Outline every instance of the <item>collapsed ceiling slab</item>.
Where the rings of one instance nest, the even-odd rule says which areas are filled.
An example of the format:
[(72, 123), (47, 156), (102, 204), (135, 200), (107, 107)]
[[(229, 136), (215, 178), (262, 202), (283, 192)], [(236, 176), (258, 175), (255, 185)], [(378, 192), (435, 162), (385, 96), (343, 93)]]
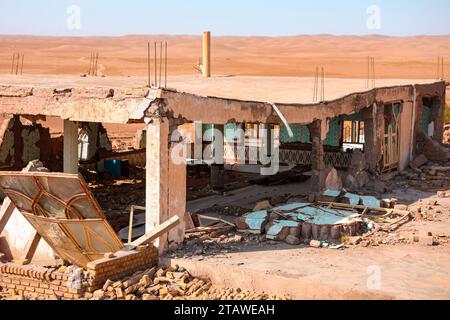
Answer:
[(354, 85), (360, 82), (354, 79), (326, 79), (332, 93), (326, 101), (315, 103), (309, 102), (309, 89), (305, 87), (311, 80), (306, 78), (292, 78), (240, 77), (211, 79), (207, 81), (186, 77), (177, 78), (172, 81), (177, 89), (149, 88), (143, 85), (143, 79), (125, 78), (110, 78), (94, 80), (81, 80), (75, 77), (60, 77), (48, 80), (29, 76), (22, 80), (0, 77), (0, 113), (10, 114), (55, 116), (74, 121), (117, 123), (143, 122), (145, 117), (165, 117), (181, 119), (185, 122), (200, 121), (204, 123), (224, 124), (234, 122), (283, 124), (273, 106), (274, 102), (289, 124), (309, 124), (316, 120), (324, 120), (333, 118), (339, 115), (349, 115), (371, 106), (377, 101), (388, 102), (395, 100), (412, 101), (414, 85), (418, 90), (418, 94), (444, 95), (445, 81), (379, 80), (379, 87), (370, 90), (362, 89)]

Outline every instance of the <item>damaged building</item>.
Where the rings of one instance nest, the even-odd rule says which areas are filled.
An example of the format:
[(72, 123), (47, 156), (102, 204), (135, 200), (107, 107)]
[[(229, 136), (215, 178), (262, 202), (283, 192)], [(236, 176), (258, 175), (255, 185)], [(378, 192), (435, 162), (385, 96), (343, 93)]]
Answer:
[[(308, 179), (310, 194), (318, 194), (329, 189), (356, 192), (368, 184), (376, 183), (376, 178), (417, 165), (421, 158), (447, 161), (450, 157), (449, 149), (443, 145), (446, 81), (380, 81), (376, 88), (361, 90), (354, 80), (327, 79), (327, 87), (333, 88), (324, 101), (310, 102), (309, 79), (241, 77), (201, 79), (189, 77), (174, 78), (171, 84), (174, 88), (149, 88), (132, 79), (83, 79), (71, 77), (48, 79), (28, 77), (19, 79), (3, 78), (0, 85), (0, 110), (4, 118), (0, 131), (0, 164), (3, 171), (0, 175), (0, 185), (14, 207), (3, 205), (0, 227), (2, 252), (9, 252), (15, 261), (28, 260), (24, 264), (57, 256), (84, 269), (90, 288), (105, 278), (91, 279), (89, 272), (104, 266), (105, 277), (109, 279), (114, 266), (130, 255), (129, 269), (118, 272), (117, 277), (138, 270), (142, 263), (155, 263), (157, 253), (155, 247), (124, 249), (126, 245), (111, 228), (82, 178), (78, 177), (79, 165), (99, 170), (99, 163), (107, 159), (129, 159), (134, 153), (141, 155), (135, 162), (145, 166), (145, 192), (144, 237), (175, 217), (179, 223), (167, 232), (158, 233), (156, 245), (160, 253), (165, 252), (172, 243), (181, 243), (190, 224), (187, 206), (188, 168), (207, 165), (210, 171), (211, 187), (217, 190), (224, 189), (224, 171), (249, 172), (259, 175), (276, 162), (278, 168), (274, 175), (300, 169)], [(141, 123), (144, 129), (136, 139), (137, 150), (121, 155), (114, 154), (104, 124), (132, 124)], [(51, 117), (62, 119), (63, 125), (61, 137), (52, 137), (41, 121)], [(40, 160), (50, 172), (18, 172), (32, 160)], [(183, 139), (177, 132), (189, 132), (189, 139)], [(182, 161), (174, 161), (173, 152), (182, 157)], [(139, 246), (150, 242), (147, 237)], [(112, 252), (110, 259), (103, 256)], [(20, 222), (12, 224), (10, 218)], [(31, 244), (33, 253), (27, 251)], [(41, 203), (45, 198), (49, 203)]]

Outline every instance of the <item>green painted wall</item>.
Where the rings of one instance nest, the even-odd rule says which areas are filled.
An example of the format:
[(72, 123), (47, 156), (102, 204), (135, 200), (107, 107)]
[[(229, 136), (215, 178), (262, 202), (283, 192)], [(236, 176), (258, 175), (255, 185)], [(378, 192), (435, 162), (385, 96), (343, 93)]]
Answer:
[(334, 118), (329, 122), (327, 135), (325, 140), (323, 145), (339, 147), (340, 138), (339, 140), (340, 133), (339, 135), (340, 129), (339, 120), (338, 118)]
[(310, 133), (308, 127), (303, 125), (291, 125), (291, 128), (293, 132), (293, 138), (289, 137), (288, 131), (286, 127), (284, 126), (281, 127), (280, 138), (281, 142), (284, 143), (290, 143), (297, 142), (306, 143), (310, 143), (311, 141)]
[(427, 106), (423, 105), (422, 114), (422, 131), (428, 135), (428, 126), (430, 122), (431, 114), (431, 108)]

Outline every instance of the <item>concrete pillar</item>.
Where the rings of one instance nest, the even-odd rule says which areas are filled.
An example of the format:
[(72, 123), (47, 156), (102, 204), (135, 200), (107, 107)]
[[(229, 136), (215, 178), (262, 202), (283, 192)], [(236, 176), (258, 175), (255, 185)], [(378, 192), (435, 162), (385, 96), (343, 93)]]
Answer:
[(63, 155), (63, 169), (65, 173), (69, 173), (76, 174), (78, 173), (78, 123), (73, 121), (68, 120), (64, 120), (64, 125), (63, 148), (64, 148)]
[(213, 190), (223, 190), (224, 188), (224, 165), (222, 164), (212, 164), (210, 170), (210, 175), (211, 173), (210, 180), (210, 185)]
[(194, 122), (194, 135), (193, 140), (194, 146), (193, 151), (193, 155), (191, 155), (191, 158), (196, 159), (194, 164), (202, 164), (203, 156), (203, 143), (204, 129), (204, 125), (200, 122)]
[(262, 142), (264, 147), (263, 150), (265, 152), (264, 156), (269, 157), (271, 157), (272, 153), (273, 141), (273, 136), (272, 131), (274, 128), (274, 126), (270, 124), (262, 124), (261, 127), (261, 136), (263, 141)]
[(418, 145), (417, 140), (417, 136), (420, 131), (422, 131), (423, 105), (423, 98), (419, 93), (416, 97), (415, 108), (415, 119), (413, 137), (413, 159), (417, 154), (417, 149)]
[(399, 151), (400, 149), (399, 158), (399, 171), (402, 171), (406, 169), (412, 159), (410, 157), (412, 149), (411, 143), (412, 139), (411, 133), (412, 129), (412, 117), (413, 105), (412, 101), (406, 101), (402, 103), (402, 110), (400, 114), (399, 143)]
[[(272, 158), (274, 146), (274, 138), (272, 130), (273, 130), (274, 126), (270, 124), (260, 124), (260, 135), (262, 143), (261, 147), (259, 150), (259, 158), (263, 167), (266, 168), (271, 168), (275, 165), (277, 169), (279, 165), (271, 162), (276, 160)], [(265, 170), (261, 171), (261, 174), (268, 175), (276, 174), (278, 171), (278, 169), (271, 171), (272, 170)]]
[(324, 151), (322, 139), (322, 120), (315, 120), (312, 124), (308, 125), (309, 130), (311, 135), (312, 145), (311, 163), (312, 165), (311, 190), (314, 192), (319, 192), (323, 190), (325, 186), (325, 182), (326, 176), (324, 158)]
[(100, 123), (86, 122), (81, 124), (81, 129), (79, 133), (79, 158), (82, 160), (90, 160), (94, 158), (97, 154), (98, 145), (99, 129)]
[(237, 134), (236, 157), (237, 159), (237, 164), (244, 164), (246, 163), (245, 150), (245, 125), (246, 124), (242, 123), (237, 126), (238, 129)]
[(179, 243), (183, 241), (185, 229), (186, 193), (186, 159), (176, 159), (171, 157), (171, 152), (180, 142), (170, 142), (170, 134), (177, 127), (170, 124), (168, 119), (153, 119), (151, 123), (147, 126), (146, 137), (146, 220), (145, 229), (147, 234), (154, 228), (167, 220), (174, 215), (178, 215), (180, 219), (180, 224), (168, 233), (161, 236), (157, 242), (161, 254), (167, 250), (169, 242), (173, 241)]
[(210, 77), (211, 75), (211, 64), (210, 66), (211, 60), (211, 35), (209, 31), (203, 33), (203, 57), (202, 67), (204, 77)]
[(432, 119), (434, 122), (434, 132), (433, 139), (439, 143), (442, 143), (444, 131), (445, 117), (445, 111), (446, 107), (445, 102), (445, 89), (443, 95), (444, 96), (437, 96), (433, 99), (432, 114)]
[(372, 107), (363, 109), (361, 112), (362, 118), (364, 122), (364, 130), (365, 138), (364, 149), (365, 159), (370, 173), (378, 173), (381, 169), (381, 161), (383, 152), (384, 126), (384, 104), (380, 103), (374, 103)]
[(211, 166), (210, 185), (213, 190), (222, 190), (224, 187), (224, 125), (214, 125), (213, 144), (213, 162)]
[(384, 103), (381, 102), (376, 104), (374, 113), (375, 121), (375, 141), (374, 146), (373, 159), (372, 159), (374, 171), (381, 172), (383, 166), (382, 162), (383, 152), (384, 140), (385, 130), (385, 126), (384, 111), (385, 107)]

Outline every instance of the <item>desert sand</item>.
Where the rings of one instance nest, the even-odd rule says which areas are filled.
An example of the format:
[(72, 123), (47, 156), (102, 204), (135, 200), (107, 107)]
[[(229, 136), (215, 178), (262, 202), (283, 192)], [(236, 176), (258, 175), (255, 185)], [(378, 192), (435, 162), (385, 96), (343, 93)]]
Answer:
[[(212, 36), (212, 69), (214, 75), (289, 76), (314, 77), (316, 66), (324, 67), (326, 77), (343, 78), (365, 78), (367, 71), (366, 59), (368, 55), (376, 58), (376, 78), (409, 79), (433, 79), (437, 77), (437, 56), (443, 56), (448, 63), (450, 56), (450, 36), (426, 36), (404, 37), (369, 36), (333, 36), (329, 35), (311, 36), (267, 37), (218, 37)], [(145, 76), (147, 72), (147, 42), (160, 41), (168, 41), (168, 75), (192, 75), (197, 73), (195, 67), (201, 55), (201, 36), (156, 36), (90, 37), (46, 37), (24, 36), (0, 36), (0, 74), (10, 73), (13, 52), (20, 52), (24, 54), (24, 74), (68, 74), (77, 75), (88, 72), (91, 51), (99, 52), (99, 71), (106, 76)]]
[[(313, 36), (265, 37), (220, 37), (212, 35), (212, 73), (217, 76), (314, 77), (316, 67), (324, 67), (325, 78), (365, 79), (367, 72), (367, 56), (376, 57), (376, 79), (437, 79), (437, 56), (443, 56), (445, 60), (445, 71), (449, 74), (448, 61), (450, 61), (450, 36), (426, 36), (404, 37), (370, 36), (335, 36), (327, 35)], [(154, 54), (153, 41), (168, 41), (168, 85), (172, 87), (180, 84), (180, 76), (195, 76), (199, 73), (195, 68), (201, 56), (201, 36), (167, 36), (163, 35), (108, 37), (49, 37), (27, 36), (0, 36), (0, 74), (10, 74), (13, 52), (24, 53), (23, 75), (70, 75), (77, 76), (88, 72), (91, 52), (99, 52), (99, 73), (106, 77), (97, 80), (107, 82), (110, 77), (122, 77), (139, 78), (139, 84), (144, 83), (147, 75), (147, 43), (152, 42), (152, 57)], [(121, 135), (130, 130), (128, 126), (109, 125), (110, 135)], [(62, 125), (60, 119), (50, 120), (53, 132), (60, 132)], [(138, 128), (133, 127), (127, 135), (134, 134)], [(364, 86), (364, 80), (359, 80), (357, 86)], [(183, 84), (188, 87), (195, 86), (193, 82)], [(312, 78), (307, 85), (312, 86)], [(302, 89), (312, 91), (311, 87)], [(327, 89), (326, 96), (331, 93)]]

